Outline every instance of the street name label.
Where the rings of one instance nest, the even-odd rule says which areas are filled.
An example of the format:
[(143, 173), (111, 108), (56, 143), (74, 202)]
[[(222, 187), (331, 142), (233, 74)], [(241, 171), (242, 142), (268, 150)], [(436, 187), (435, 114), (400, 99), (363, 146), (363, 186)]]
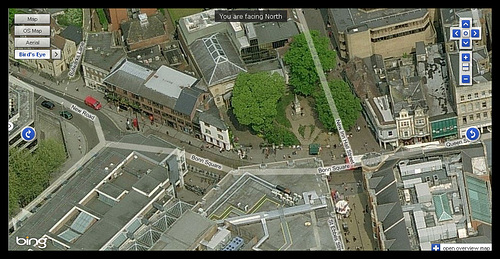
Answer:
[(336, 119), (335, 121), (339, 134), (340, 137), (347, 156), (351, 165), (354, 164), (354, 158), (353, 154), (352, 149), (348, 140), (348, 139), (347, 135), (344, 129), (342, 124), (341, 119)]
[(90, 113), (86, 110), (79, 107), (74, 104), (72, 104), (70, 108), (73, 111), (79, 114), (92, 121), (94, 121), (96, 117), (95, 115)]
[(445, 147), (450, 148), (455, 147), (461, 145), (470, 143), (472, 141), (470, 141), (466, 138), (461, 138), (463, 139), (459, 139), (445, 142)]
[(334, 165), (326, 167), (318, 167), (317, 170), (319, 174), (329, 174), (333, 172), (337, 172), (351, 169), (353, 165), (349, 164), (342, 164), (340, 165)]
[(192, 154), (190, 158), (193, 161), (202, 164), (206, 166), (220, 170), (222, 170), (222, 165), (214, 162), (210, 160), (196, 156), (197, 155)]

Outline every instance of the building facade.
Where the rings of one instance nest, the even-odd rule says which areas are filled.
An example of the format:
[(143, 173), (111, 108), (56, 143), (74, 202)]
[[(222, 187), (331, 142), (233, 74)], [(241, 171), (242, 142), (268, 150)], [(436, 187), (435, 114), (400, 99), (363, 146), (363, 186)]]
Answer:
[(351, 59), (356, 56), (362, 58), (368, 57), (374, 54), (381, 54), (384, 58), (401, 56), (405, 53), (411, 53), (414, 46), (414, 42), (423, 41), (427, 44), (435, 42), (436, 38), (436, 34), (433, 24), (434, 10), (422, 8), (416, 9), (372, 8), (344, 8), (340, 9), (329, 9), (327, 26), (330, 30), (340, 57), (345, 60)]
[(207, 112), (200, 113), (199, 119), (200, 129), (203, 138), (206, 142), (214, 145), (220, 147), (221, 150), (231, 150), (232, 146), (228, 128), (223, 121), (218, 118)]
[(148, 116), (152, 123), (155, 122), (165, 124), (173, 128), (189, 134), (194, 134), (200, 131), (198, 126), (193, 121), (198, 106), (203, 105), (209, 100), (209, 94), (193, 86), (198, 82), (198, 79), (166, 66), (161, 66), (158, 70), (153, 70), (140, 64), (125, 59), (119, 66), (106, 77), (103, 81), (107, 88), (107, 98), (119, 105), (131, 108), (139, 112), (143, 115)]
[(103, 92), (105, 91), (106, 87), (103, 83), (104, 78), (122, 61), (125, 59), (126, 55), (124, 48), (121, 44), (119, 39), (116, 38), (116, 34), (111, 32), (102, 32), (98, 33), (88, 33), (86, 39), (86, 47), (83, 54), (82, 64), (83, 77), (85, 84), (85, 86), (98, 91)]

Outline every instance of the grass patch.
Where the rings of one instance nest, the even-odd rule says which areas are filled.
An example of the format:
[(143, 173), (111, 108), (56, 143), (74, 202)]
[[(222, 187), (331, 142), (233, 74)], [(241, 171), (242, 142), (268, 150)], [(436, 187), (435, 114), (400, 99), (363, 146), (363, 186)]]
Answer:
[(108, 29), (108, 22), (105, 14), (103, 8), (98, 8), (96, 9), (99, 19), (99, 20), (103, 28), (103, 31), (107, 31)]
[(74, 25), (78, 27), (82, 27), (83, 16), (83, 12), (82, 9), (68, 8), (70, 9), (65, 10), (63, 14), (57, 16), (57, 21), (59, 25), (65, 26)]
[(167, 10), (169, 14), (173, 24), (176, 24), (178, 20), (182, 17), (188, 16), (193, 14), (198, 13), (203, 11), (203, 8), (167, 8)]
[(276, 118), (275, 119), (277, 123), (283, 126), (288, 128), (292, 128), (292, 126), (289, 120), (287, 119), (286, 114), (286, 110), (287, 106), (291, 104), (294, 99), (294, 95), (290, 93), (287, 93), (281, 97), (278, 101), (276, 106), (277, 112)]
[(304, 125), (299, 125), (298, 131), (300, 135), (304, 138), (306, 126)]

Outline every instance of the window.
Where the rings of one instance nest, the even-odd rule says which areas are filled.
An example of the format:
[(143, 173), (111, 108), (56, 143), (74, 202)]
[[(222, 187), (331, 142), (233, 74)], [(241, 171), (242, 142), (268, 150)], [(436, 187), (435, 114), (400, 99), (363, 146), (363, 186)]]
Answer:
[(221, 134), (217, 134), (218, 139), (223, 140), (224, 140), (223, 136)]
[(471, 96), (472, 98), (471, 94), (468, 94), (467, 97), (468, 100), (471, 100)]
[(464, 101), (465, 100), (465, 96), (463, 95), (460, 96), (460, 101)]
[(481, 93), (483, 98), (484, 96), (485, 98), (486, 92), (486, 91), (482, 91)]
[(388, 131), (388, 136), (393, 136), (393, 132), (392, 131)]
[(483, 118), (487, 118), (488, 116), (487, 112), (483, 112)]
[(207, 134), (211, 135), (211, 131), (209, 129), (205, 129), (205, 134)]
[(479, 113), (476, 114), (476, 119), (479, 120), (481, 119), (481, 114)]
[(482, 101), (482, 108), (487, 108), (487, 104), (485, 100), (483, 103)]
[(468, 123), (467, 122), (467, 118), (468, 117), (464, 116), (462, 118), (464, 124)]
[(474, 98), (479, 98), (479, 94), (477, 92), (475, 93), (474, 94)]
[(470, 121), (474, 121), (474, 117), (471, 113), (471, 115), (469, 115), (469, 119)]

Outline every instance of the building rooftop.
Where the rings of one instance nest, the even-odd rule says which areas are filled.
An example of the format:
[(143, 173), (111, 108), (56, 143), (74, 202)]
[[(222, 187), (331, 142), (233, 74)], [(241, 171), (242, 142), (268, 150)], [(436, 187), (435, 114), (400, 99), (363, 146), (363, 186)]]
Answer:
[[(252, 23), (248, 23), (244, 24), (253, 27), (254, 33), (255, 31), (255, 36), (258, 40), (259, 44), (263, 44), (270, 43), (280, 40), (291, 38), (300, 33), (294, 20), (290, 20), (286, 22), (274, 22)], [(247, 37), (251, 37), (250, 33)]]
[(449, 83), (446, 79), (448, 78), (448, 71), (445, 56), (442, 52), (442, 45), (434, 44), (425, 47), (421, 45), (423, 54), (426, 55), (426, 61), (422, 62), (418, 62), (417, 68), (419, 76), (423, 77), (422, 91), (429, 109), (428, 114), (430, 118), (443, 115), (450, 116), (454, 116), (455, 114), (449, 100)]
[(189, 88), (195, 84), (198, 79), (194, 77), (171, 68), (163, 65), (156, 70), (153, 74), (144, 84), (144, 86), (149, 88), (164, 95), (174, 98), (179, 98), (183, 89), (185, 88)]
[(202, 74), (204, 80), (208, 86), (211, 86), (231, 80), (236, 78), (239, 73), (247, 71), (244, 64), (236, 50), (234, 48), (228, 36), (224, 33), (216, 33), (209, 36), (195, 40), (189, 47), (193, 55), (195, 61)]
[(186, 115), (190, 115), (195, 106), (196, 101), (198, 97), (203, 91), (193, 86), (199, 81), (194, 77), (169, 67), (162, 65), (158, 69), (154, 70), (141, 64), (128, 60), (124, 60), (121, 64), (104, 79), (104, 82), (119, 87), (137, 95), (174, 109)]
[(386, 250), (410, 250), (410, 242), (407, 232), (400, 200), (397, 189), (396, 180), (393, 171), (393, 167), (397, 164), (397, 160), (389, 160), (377, 171), (372, 174), (368, 181), (368, 188), (372, 190), (371, 195), (375, 198), (378, 221), (381, 225), (384, 245)]
[(12, 123), (12, 128), (9, 128), (9, 138), (12, 136), (18, 135), (25, 126), (27, 126), (33, 122), (35, 118), (35, 110), (34, 103), (35, 105), (34, 89), (30, 86), (19, 80), (16, 78), (12, 77), (9, 80), (8, 92), (9, 104), (9, 122)]
[(138, 19), (134, 19), (121, 23), (120, 26), (123, 32), (124, 40), (128, 46), (143, 41), (155, 38), (159, 36), (166, 35), (167, 33), (165, 29), (165, 17), (159, 12), (154, 15), (148, 16), (144, 13), (139, 14)]
[(366, 8), (332, 8), (331, 11), (333, 19), (339, 32), (347, 31), (349, 33), (375, 28), (388, 26), (392, 24), (396, 24), (409, 21), (423, 17), (427, 13), (427, 9), (423, 8), (414, 9), (412, 8), (405, 8), (401, 9), (397, 8), (374, 8), (370, 9)]
[[(332, 233), (328, 227), (312, 228), (302, 224), (290, 224), (290, 222), (307, 222), (316, 221), (318, 225), (328, 224), (330, 217), (329, 211), (333, 210), (331, 203), (327, 201), (330, 192), (327, 181), (317, 174), (316, 166), (323, 166), (315, 164), (316, 159), (299, 159), (288, 162), (270, 163), (263, 165), (244, 167), (231, 171), (219, 182), (218, 187), (209, 191), (204, 197), (204, 202), (197, 205), (197, 210), (205, 214), (207, 218), (221, 224), (229, 225), (229, 230), (242, 229), (232, 234), (242, 237), (246, 244), (250, 239), (255, 239), (259, 242), (241, 248), (245, 250), (255, 249), (270, 250), (284, 249), (289, 250), (306, 250), (314, 248), (324, 250), (338, 250), (332, 238)], [(291, 190), (289, 200), (276, 188), (278, 184)], [(262, 230), (269, 235), (262, 239)]]
[(111, 71), (114, 66), (122, 59), (127, 55), (123, 47), (119, 45), (114, 37), (113, 33), (109, 32), (101, 32), (99, 33), (88, 33), (86, 40), (86, 48), (83, 57), (83, 63), (87, 63), (91, 65), (95, 66), (106, 71)]

